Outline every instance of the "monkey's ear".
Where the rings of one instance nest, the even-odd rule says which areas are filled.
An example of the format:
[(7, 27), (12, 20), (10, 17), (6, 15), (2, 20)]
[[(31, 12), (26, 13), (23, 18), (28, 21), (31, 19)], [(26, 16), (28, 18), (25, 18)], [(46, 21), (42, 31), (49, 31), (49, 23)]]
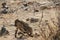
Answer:
[(16, 19), (15, 22), (20, 20), (18, 19)]

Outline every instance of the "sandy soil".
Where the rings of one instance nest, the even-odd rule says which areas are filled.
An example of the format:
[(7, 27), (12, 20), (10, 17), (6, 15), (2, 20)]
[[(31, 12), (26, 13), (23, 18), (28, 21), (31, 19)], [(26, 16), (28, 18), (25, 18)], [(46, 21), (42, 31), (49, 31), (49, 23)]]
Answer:
[[(57, 17), (58, 17), (58, 10), (56, 10), (56, 8), (45, 9), (45, 10), (42, 10), (40, 9), (40, 6), (36, 7), (36, 5), (34, 4), (35, 6), (34, 7), (32, 7), (33, 5), (30, 5), (27, 7), (30, 10), (26, 11), (24, 10), (26, 8), (22, 5), (24, 2), (23, 3), (20, 3), (20, 1), (12, 1), (13, 0), (7, 1), (7, 4), (9, 6), (9, 11), (11, 9), (11, 10), (17, 10), (14, 13), (2, 14), (0, 15), (0, 26), (2, 26), (0, 28), (4, 25), (6, 26), (6, 29), (8, 30), (10, 35), (2, 36), (2, 37), (0, 37), (0, 40), (51, 40), (52, 37), (52, 35), (55, 35), (56, 32), (58, 30), (58, 24), (57, 24), (58, 20)], [(15, 35), (14, 33), (15, 33), (15, 30), (16, 30), (15, 26), (10, 26), (12, 24), (14, 25), (14, 22), (16, 19), (22, 20), (23, 21), (29, 24), (30, 27), (32, 27), (33, 30), (33, 34), (37, 33), (37, 34), (39, 34), (40, 36), (38, 37), (38, 36), (34, 36), (34, 37), (27, 37), (22, 39), (18, 39), (13, 36)], [(31, 19), (30, 18), (38, 18), (39, 20), (38, 22), (35, 23), (30, 23), (30, 21), (26, 21), (27, 18)], [(35, 7), (35, 9), (38, 9), (40, 11), (35, 13), (33, 12), (34, 11), (33, 9), (34, 9), (34, 7)], [(46, 20), (48, 20), (48, 25), (46, 25)], [(3, 1), (0, 1), (0, 6)], [(40, 0), (36, 0), (38, 3)], [(33, 0), (28, 0), (33, 2)], [(43, 2), (44, 0), (43, 1), (41, 0), (41, 2), (40, 2), (42, 4), (41, 2)], [(21, 7), (23, 7), (22, 9)], [(44, 16), (42, 17), (42, 15)], [(52, 21), (54, 21), (54, 23)], [(53, 32), (51, 33), (51, 31)], [(51, 36), (49, 36), (51, 34)], [(1, 6), (0, 7), (1, 8)], [(1, 18), (1, 17), (3, 17)], [(42, 21), (40, 22), (40, 21)], [(34, 1), (35, 1), (35, 0)], [(20, 3), (20, 4), (19, 3)], [(18, 4), (19, 4), (19, 5)], [(41, 18), (42, 17), (42, 18)], [(36, 29), (36, 30), (35, 29)]]

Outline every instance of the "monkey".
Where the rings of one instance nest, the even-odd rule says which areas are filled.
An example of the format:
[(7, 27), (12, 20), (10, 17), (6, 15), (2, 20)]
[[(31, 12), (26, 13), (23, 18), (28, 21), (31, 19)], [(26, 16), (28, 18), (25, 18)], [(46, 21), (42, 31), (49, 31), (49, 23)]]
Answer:
[(15, 37), (18, 37), (16, 36), (18, 29), (20, 30), (22, 34), (26, 33), (28, 36), (33, 37), (32, 32), (33, 32), (31, 27), (28, 27), (30, 26), (26, 23), (17, 19), (15, 21), (16, 32), (15, 30)]

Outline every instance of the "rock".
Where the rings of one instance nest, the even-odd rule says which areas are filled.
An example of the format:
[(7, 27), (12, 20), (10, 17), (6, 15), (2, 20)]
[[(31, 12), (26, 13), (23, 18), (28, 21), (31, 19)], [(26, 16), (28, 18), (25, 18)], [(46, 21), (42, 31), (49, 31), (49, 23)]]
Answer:
[(29, 5), (26, 4), (22, 4), (26, 7)]
[(34, 18), (31, 18), (30, 21), (32, 23), (38, 22), (38, 19)]
[(32, 23), (38, 22), (38, 19), (34, 18), (29, 19), (28, 17), (26, 20), (26, 21), (30, 21)]
[(34, 10), (34, 12), (39, 12), (39, 10)]
[(8, 10), (8, 5), (7, 7), (6, 2), (2, 3), (2, 9), (1, 13), (6, 14), (7, 14)]
[(6, 14), (7, 14), (8, 10), (7, 12), (7, 9), (3, 9), (1, 12), (1, 13)]
[(4, 3), (6, 2), (2, 3), (2, 8), (5, 8), (6, 3)]
[(0, 31), (0, 36), (3, 36), (9, 34), (8, 29), (7, 31), (5, 27), (2, 27)]
[(3, 3), (2, 4), (2, 8), (4, 8), (8, 9), (8, 7), (5, 2)]
[(29, 21), (29, 18), (27, 18), (26, 21)]

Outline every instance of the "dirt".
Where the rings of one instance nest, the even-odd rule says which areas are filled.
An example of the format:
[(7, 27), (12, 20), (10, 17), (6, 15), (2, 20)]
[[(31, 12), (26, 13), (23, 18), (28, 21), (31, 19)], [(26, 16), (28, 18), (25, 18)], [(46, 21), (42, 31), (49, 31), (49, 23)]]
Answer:
[[(51, 4), (54, 2), (50, 1), (46, 1), (42, 0), (44, 1), (40, 0), (35, 0), (37, 1), (33, 0), (27, 0), (29, 1), (18, 0), (15, 1), (11, 0), (7, 0), (4, 2), (6, 2), (8, 7), (9, 7), (8, 11), (10, 11), (6, 14), (0, 14), (0, 28), (4, 25), (5, 25), (7, 30), (8, 30), (10, 35), (8, 35), (0, 37), (0, 40), (52, 40), (53, 36), (55, 35), (59, 28), (57, 27), (60, 26), (56, 23), (58, 23), (58, 18), (56, 18), (60, 16), (58, 15), (59, 13), (59, 8), (57, 8), (56, 9), (55, 4)], [(17, 19), (21, 20), (29, 24), (30, 28), (31, 26), (33, 30), (34, 37), (25, 37), (21, 39), (18, 39), (14, 37), (16, 28), (14, 27), (16, 26), (11, 26), (9, 25), (14, 25), (14, 21)], [(35, 23), (31, 23), (30, 21), (26, 21), (27, 18), (32, 19), (30, 18), (35, 18), (39, 19), (39, 21)], [(3, 1), (0, 1), (0, 11), (3, 9), (1, 7), (3, 6), (1, 4), (5, 1), (1, 0)], [(29, 3), (27, 6), (22, 5), (28, 3), (29, 2), (30, 2), (34, 3), (30, 5)], [(39, 10), (38, 12), (34, 12), (34, 9)], [(42, 9), (44, 5), (45, 6), (48, 7), (43, 9)], [(37, 33), (39, 35), (41, 36), (38, 36), (34, 34)], [(24, 10), (27, 9), (29, 10)], [(14, 12), (11, 12), (12, 11)]]

